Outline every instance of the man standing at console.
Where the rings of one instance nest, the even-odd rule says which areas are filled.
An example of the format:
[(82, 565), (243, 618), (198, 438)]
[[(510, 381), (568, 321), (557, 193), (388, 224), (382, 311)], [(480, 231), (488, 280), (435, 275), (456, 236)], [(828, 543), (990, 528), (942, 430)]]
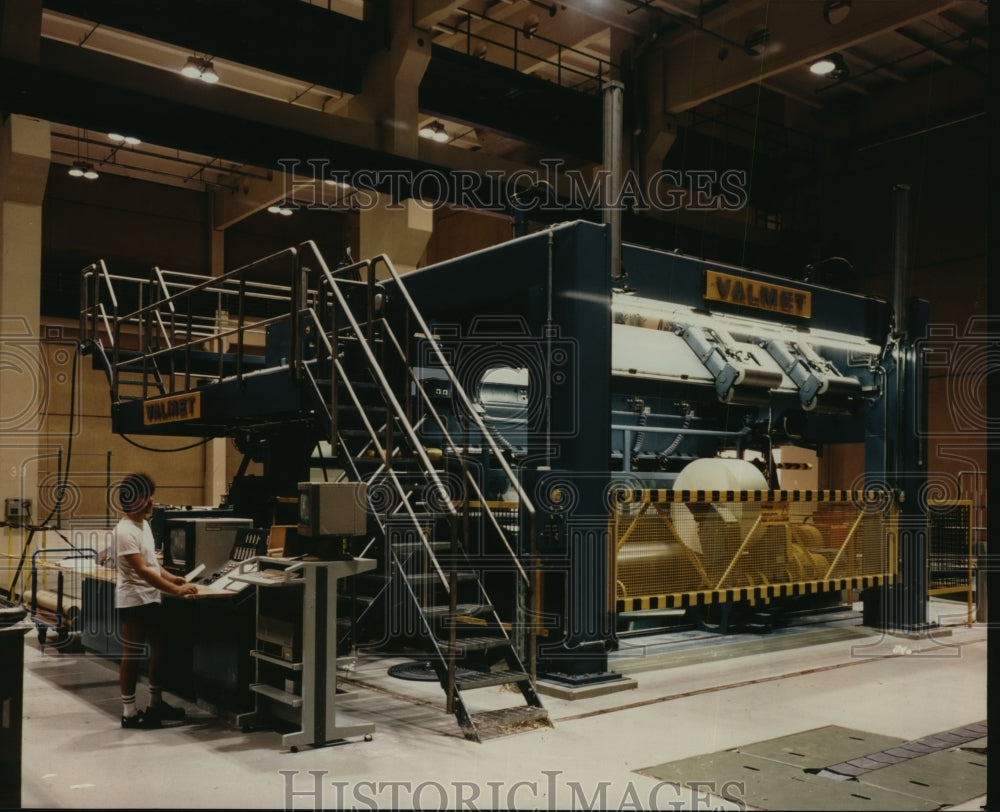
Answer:
[[(154, 539), (147, 519), (151, 515), (155, 485), (150, 476), (135, 472), (124, 477), (119, 490), (120, 502), (125, 515), (115, 527), (117, 574), (115, 603), (121, 624), (123, 649), (120, 667), (120, 685), (123, 707), (121, 726), (125, 728), (156, 728), (165, 720), (178, 720), (185, 715), (184, 709), (170, 706), (162, 698), (162, 683), (166, 642), (161, 603), (163, 593), (178, 595), (194, 594), (198, 589), (181, 578), (161, 569), (156, 557)], [(147, 710), (139, 711), (136, 707), (136, 690), (139, 662), (144, 650), (143, 644), (148, 644), (151, 650), (148, 670), (150, 698)]]

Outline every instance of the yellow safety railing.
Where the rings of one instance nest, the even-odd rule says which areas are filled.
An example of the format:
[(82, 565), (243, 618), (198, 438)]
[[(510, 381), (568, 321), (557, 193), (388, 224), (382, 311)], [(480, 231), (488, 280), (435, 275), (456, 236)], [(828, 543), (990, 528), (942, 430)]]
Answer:
[(835, 490), (811, 491), (772, 490), (748, 491), (616, 490), (611, 531), (613, 546), (611, 605), (615, 612), (681, 607), (737, 600), (766, 602), (774, 598), (871, 587), (893, 582), (896, 574), (896, 507), (888, 492)]
[(973, 501), (964, 500), (928, 500), (928, 559), (927, 582), (929, 595), (965, 595), (967, 611), (966, 625), (971, 627), (973, 620), (974, 575), (977, 565), (973, 548)]

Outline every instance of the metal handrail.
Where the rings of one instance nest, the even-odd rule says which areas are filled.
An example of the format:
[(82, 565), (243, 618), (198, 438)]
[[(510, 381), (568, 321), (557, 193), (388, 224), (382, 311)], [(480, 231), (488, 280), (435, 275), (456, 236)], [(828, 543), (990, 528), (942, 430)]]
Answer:
[[(421, 463), (425, 474), (436, 486), (452, 526), (453, 555), (459, 518), (457, 508), (444, 488), (405, 412), (394, 394), (370, 345), (374, 334), (376, 293), (375, 270), (378, 263), (384, 263), (390, 278), (394, 281), (405, 304), (407, 319), (414, 319), (418, 331), (425, 336), (434, 355), (451, 382), (453, 393), (492, 451), (517, 494), (526, 514), (533, 564), (537, 564), (534, 550), (535, 508), (508, 464), (496, 442), (472, 404), (391, 262), (385, 255), (331, 271), (312, 241), (301, 244), (300, 261), (308, 248), (317, 263), (323, 282), (336, 301), (334, 316), (341, 309), (365, 356), (372, 374)], [(478, 495), (484, 511), (505, 547), (532, 601), (538, 600), (535, 586), (519, 560), (508, 539), (479, 488), (463, 465), (463, 479), (469, 482)], [(383, 340), (387, 336), (399, 356), (447, 441), (454, 450), (462, 447), (453, 440), (413, 372), (409, 357), (398, 341), (386, 319), (380, 316)], [(363, 330), (341, 289), (342, 284), (346, 286), (364, 284), (366, 289), (367, 329)], [(380, 448), (384, 464), (419, 535), (440, 578), (444, 575), (436, 558), (392, 471), (388, 455)], [(335, 352), (337, 329), (333, 325), (327, 349), (334, 361), (333, 370), (345, 383), (357, 409), (360, 405)], [(530, 677), (535, 679), (537, 623), (532, 617), (527, 624)], [(448, 703), (451, 711), (455, 693), (454, 626), (451, 627), (452, 644), (448, 658)], [(453, 616), (456, 611), (457, 577), (453, 566), (445, 586), (449, 599), (449, 611)], [(336, 278), (361, 272), (365, 272), (366, 280)], [(331, 392), (336, 392), (337, 378), (331, 384)], [(386, 430), (391, 429), (393, 418), (388, 418)], [(399, 567), (395, 550), (389, 551)], [(319, 303), (326, 302), (325, 296), (319, 296)], [(532, 612), (538, 612), (538, 606), (533, 603)], [(365, 419), (370, 435), (372, 430)]]
[(372, 260), (373, 265), (382, 261), (387, 267), (419, 329), (424, 335), (427, 342), (452, 385), (454, 394), (458, 396), (462, 407), (475, 424), (493, 453), (510, 484), (514, 487), (523, 506), (533, 520), (536, 512), (533, 504), (506, 460), (492, 434), (481, 419), (438, 344), (403, 283), (402, 279), (386, 255), (382, 254)]
[[(370, 422), (358, 396), (339, 360), (332, 352), (332, 341), (321, 328), (317, 334), (332, 359), (333, 365), (344, 384), (356, 410), (360, 417), (370, 438), (370, 443), (382, 461), (384, 467), (378, 470), (374, 476), (384, 475), (388, 478), (400, 499), (400, 503), (406, 510), (413, 525), (417, 530), (419, 537), (436, 569), (443, 585), (447, 588), (448, 584), (446, 577), (432, 553), (430, 543), (409, 503), (406, 493), (389, 463), (389, 452), (379, 441), (377, 432)], [(309, 308), (306, 312), (318, 327), (322, 323), (313, 309)], [(438, 485), (443, 486), (431, 467), (430, 474), (435, 478)], [(430, 463), (428, 459), (427, 464), (430, 468)], [(377, 372), (381, 376), (381, 369)], [(308, 374), (315, 384), (315, 380)]]
[[(451, 383), (453, 396), (457, 396), (461, 405), (487, 443), (511, 486), (515, 489), (522, 509), (528, 518), (528, 536), (532, 561), (535, 562), (536, 509), (506, 460), (501, 450), (472, 403), (403, 282), (402, 278), (386, 255), (381, 254), (372, 259), (369, 274), (369, 287), (373, 288), (375, 275), (374, 268), (380, 261), (384, 264), (406, 305), (408, 315), (415, 321), (418, 331), (422, 333), (438, 362)], [(522, 578), (529, 594), (537, 597), (531, 578), (527, 575), (506, 539), (485, 499), (481, 499), (484, 511), (489, 514)], [(529, 672), (533, 680), (536, 672), (536, 644), (537, 628), (535, 619), (531, 619), (527, 626), (530, 663)], [(454, 683), (454, 660), (449, 660), (449, 704), (452, 698)], [(369, 292), (369, 311), (374, 294)], [(536, 604), (534, 611), (540, 610)]]
[[(368, 271), (369, 309), (373, 311), (375, 267), (380, 262), (384, 264), (407, 306), (419, 329), (424, 335), (435, 356), (452, 385), (454, 395), (458, 397), (461, 406), (472, 420), (495, 456), (509, 483), (514, 487), (523, 506), (532, 520), (536, 514), (534, 506), (507, 462), (493, 436), (480, 417), (440, 348), (393, 265), (384, 253), (371, 259), (337, 271), (341, 274), (364, 266)], [(336, 287), (337, 283), (314, 243), (310, 241), (301, 246), (310, 248), (318, 262), (329, 286)], [(355, 330), (361, 330), (338, 290), (338, 298)], [(415, 436), (410, 440), (422, 453), (422, 445)], [(449, 436), (445, 427), (437, 420), (445, 436)], [(400, 415), (404, 414), (396, 401), (394, 405)], [(403, 352), (393, 334), (397, 351)], [(527, 576), (518, 564), (521, 574), (527, 580)], [(454, 448), (462, 447), (451, 440)], [(431, 413), (435, 412), (428, 399)], [(373, 355), (369, 360), (374, 361)]]
[[(288, 313), (247, 323), (244, 300), (287, 303), (290, 295), (299, 289), (298, 279), (293, 278), (291, 286), (246, 280), (246, 275), (264, 266), (296, 256), (296, 248), (287, 248), (216, 277), (210, 277), (154, 267), (149, 279), (111, 274), (102, 259), (83, 269), (81, 289), (81, 339), (98, 342), (99, 325), (103, 325), (111, 347), (110, 360), (112, 399), (117, 401), (119, 386), (123, 383), (121, 373), (126, 366), (135, 363), (135, 357), (122, 358), (124, 336), (135, 334), (141, 361), (140, 379), (123, 382), (143, 386), (143, 397), (147, 396), (151, 376), (158, 387), (161, 381), (156, 359), (169, 358), (170, 392), (176, 389), (176, 353), (183, 352), (183, 388), (190, 389), (192, 378), (214, 377), (191, 372), (190, 353), (196, 345), (212, 341), (220, 343), (228, 336), (237, 336), (237, 376), (242, 377), (244, 340), (247, 334), (258, 334), (268, 326), (289, 319)], [(198, 293), (235, 298), (239, 312), (236, 325), (221, 331), (209, 317), (201, 317), (180, 306), (180, 302), (190, 302)], [(130, 313), (121, 314), (115, 283), (133, 285), (137, 291), (138, 307)], [(110, 303), (110, 316), (104, 304), (105, 298)], [(220, 378), (222, 374), (222, 356), (220, 352)]]

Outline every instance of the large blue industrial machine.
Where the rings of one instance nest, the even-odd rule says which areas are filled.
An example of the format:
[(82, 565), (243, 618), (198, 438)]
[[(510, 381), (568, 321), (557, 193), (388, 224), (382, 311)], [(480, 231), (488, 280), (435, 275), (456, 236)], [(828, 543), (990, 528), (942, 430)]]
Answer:
[[(538, 673), (573, 684), (606, 675), (624, 613), (683, 607), (704, 620), (713, 607), (774, 605), (861, 590), (870, 621), (901, 627), (925, 622), (920, 500), (901, 498), (923, 489), (921, 370), (909, 336), (923, 336), (924, 306), (912, 302), (904, 325), (884, 301), (676, 254), (623, 244), (620, 271), (612, 275), (610, 228), (576, 221), (400, 276), (386, 257), (331, 269), (311, 242), (213, 279), (175, 279), (157, 268), (134, 312), (109, 314), (102, 292), (125, 284), (100, 264), (87, 270), (81, 334), (110, 375), (116, 432), (233, 437), (247, 455), (264, 463), (264, 477), (232, 483), (236, 512), (266, 523), (261, 497), (295, 498), (299, 482), (325, 478), (365, 482), (370, 521), (352, 551), (380, 561), (377, 571), (358, 580), (352, 643), (387, 652), (426, 650), (466, 735), (476, 738), (478, 722), (461, 697), (467, 688), (513, 682), (525, 698), (522, 720), (541, 717), (532, 679)], [(773, 449), (795, 445), (816, 450), (851, 443), (863, 446), (863, 470), (829, 490), (782, 490), (775, 471)], [(198, 296), (211, 301), (211, 325), (198, 333), (179, 315)]]

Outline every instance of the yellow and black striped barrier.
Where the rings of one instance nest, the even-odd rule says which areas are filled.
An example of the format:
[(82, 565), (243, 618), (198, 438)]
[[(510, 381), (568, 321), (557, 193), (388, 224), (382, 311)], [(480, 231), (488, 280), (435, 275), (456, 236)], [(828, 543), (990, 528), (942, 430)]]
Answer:
[(875, 505), (887, 502), (891, 495), (889, 491), (875, 490), (679, 490), (657, 489), (615, 489), (614, 500), (619, 504), (666, 503), (706, 503), (719, 502), (724, 503), (819, 502), (826, 503), (845, 502), (857, 504)]
[(761, 602), (826, 592), (864, 589), (893, 582), (896, 571), (896, 505), (891, 490), (717, 490), (617, 489), (614, 493), (614, 509), (610, 527), (613, 582), (609, 604), (621, 611), (680, 608), (731, 601)]
[(774, 599), (802, 596), (852, 589), (865, 589), (894, 583), (897, 576), (889, 574), (874, 575), (825, 580), (803, 581), (792, 583), (714, 590), (700, 590), (622, 598), (616, 600), (616, 612), (626, 612), (665, 609), (681, 609), (690, 607), (729, 602), (766, 603)]

